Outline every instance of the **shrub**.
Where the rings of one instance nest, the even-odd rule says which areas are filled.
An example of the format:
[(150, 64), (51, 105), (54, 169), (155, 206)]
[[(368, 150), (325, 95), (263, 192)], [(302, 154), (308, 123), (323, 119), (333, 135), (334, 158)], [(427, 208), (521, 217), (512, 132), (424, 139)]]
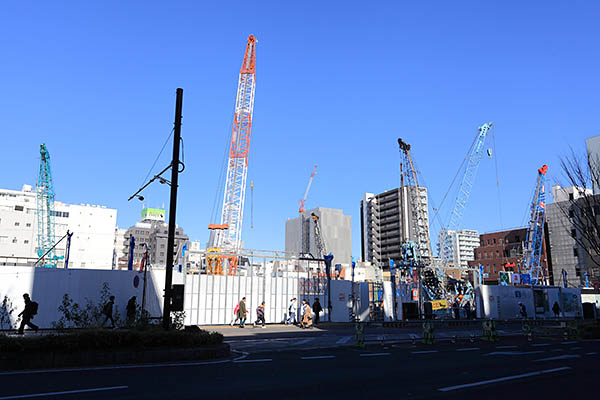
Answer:
[(0, 353), (5, 352), (75, 352), (89, 350), (141, 350), (155, 348), (187, 348), (219, 344), (223, 342), (223, 337), (220, 333), (201, 330), (197, 332), (165, 331), (157, 329), (145, 331), (132, 330), (125, 331), (97, 330), (84, 330), (56, 335), (48, 335), (32, 337), (16, 337), (0, 335)]

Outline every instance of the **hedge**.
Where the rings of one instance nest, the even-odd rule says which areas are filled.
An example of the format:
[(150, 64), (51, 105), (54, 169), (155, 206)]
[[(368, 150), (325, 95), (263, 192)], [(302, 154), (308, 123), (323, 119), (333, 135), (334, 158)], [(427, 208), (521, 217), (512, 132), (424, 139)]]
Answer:
[(61, 334), (52, 334), (32, 337), (12, 336), (0, 335), (0, 353), (5, 352), (76, 352), (86, 350), (112, 350), (123, 349), (142, 350), (154, 348), (188, 348), (221, 344), (223, 340), (223, 334), (199, 330), (195, 332), (151, 330), (146, 331), (128, 330), (121, 331), (101, 330), (97, 329), (77, 331)]

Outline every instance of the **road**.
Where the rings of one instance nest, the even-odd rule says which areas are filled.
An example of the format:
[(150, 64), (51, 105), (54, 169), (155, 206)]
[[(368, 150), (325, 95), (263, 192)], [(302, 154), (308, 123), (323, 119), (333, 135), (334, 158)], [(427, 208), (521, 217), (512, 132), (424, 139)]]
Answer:
[[(0, 372), (0, 400), (22, 398), (67, 399), (208, 399), (244, 398), (361, 398), (367, 396), (390, 396), (394, 398), (437, 399), (460, 399), (481, 397), (487, 399), (545, 398), (549, 399), (582, 396), (598, 399), (597, 366), (600, 361), (600, 340), (570, 341), (555, 339), (540, 339), (530, 342), (523, 336), (510, 336), (496, 343), (459, 339), (454, 343), (446, 341), (427, 346), (410, 342), (373, 343), (365, 348), (347, 347), (311, 348), (310, 341), (283, 349), (252, 349), (228, 359), (209, 362), (136, 365), (54, 370)], [(315, 336), (296, 336), (288, 339), (299, 341)], [(240, 335), (235, 340), (242, 341), (251, 334)]]

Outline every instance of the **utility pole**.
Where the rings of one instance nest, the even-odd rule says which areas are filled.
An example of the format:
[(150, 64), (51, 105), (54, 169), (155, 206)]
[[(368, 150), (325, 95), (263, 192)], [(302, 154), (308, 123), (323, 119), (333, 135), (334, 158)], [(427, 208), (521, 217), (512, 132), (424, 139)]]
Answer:
[(170, 327), (171, 300), (172, 292), (172, 275), (174, 256), (173, 251), (175, 243), (176, 217), (177, 190), (178, 186), (179, 160), (179, 154), (181, 131), (183, 89), (178, 88), (176, 92), (176, 103), (174, 127), (173, 155), (171, 166), (170, 204), (169, 211), (169, 217), (167, 251), (165, 274), (164, 305), (163, 308), (163, 328), (167, 331)]

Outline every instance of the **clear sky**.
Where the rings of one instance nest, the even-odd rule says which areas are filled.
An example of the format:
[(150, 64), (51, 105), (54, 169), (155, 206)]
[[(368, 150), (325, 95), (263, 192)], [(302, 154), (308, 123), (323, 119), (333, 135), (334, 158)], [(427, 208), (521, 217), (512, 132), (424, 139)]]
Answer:
[[(500, 193), (497, 188), (494, 161), (483, 158), (462, 227), (488, 231), (523, 225), (539, 166), (549, 164), (549, 180), (561, 179), (559, 160), (571, 147), (582, 152), (587, 137), (598, 135), (600, 4), (594, 1), (446, 1), (412, 2), (382, 1), (232, 2), (146, 1), (56, 2), (4, 2), (0, 15), (0, 124), (0, 188), (20, 189), (22, 183), (36, 184), (41, 141), (49, 147), (57, 199), (64, 202), (99, 204), (118, 209), (118, 226), (126, 228), (138, 221), (142, 204), (126, 200), (141, 184), (173, 125), (175, 88), (184, 87), (183, 130), (186, 171), (181, 175), (177, 221), (194, 240), (206, 241), (216, 191), (223, 156), (230, 132), (238, 75), (248, 34), (258, 37), (256, 69), (257, 82), (248, 181), (254, 181), (254, 229), (250, 229), (250, 194), (246, 204), (243, 237), (247, 248), (284, 249), (285, 219), (294, 217), (314, 163), (319, 165), (306, 208), (318, 206), (339, 208), (352, 217), (354, 257), (360, 257), (359, 202), (364, 192), (379, 192), (399, 186), (398, 136), (409, 142), (432, 200), (439, 205), (481, 124), (494, 121)], [(168, 205), (168, 187), (157, 183), (144, 193), (146, 206)], [(169, 164), (170, 142), (154, 172)], [(440, 214), (447, 222), (451, 197)], [(434, 223), (432, 237), (440, 229)]]

